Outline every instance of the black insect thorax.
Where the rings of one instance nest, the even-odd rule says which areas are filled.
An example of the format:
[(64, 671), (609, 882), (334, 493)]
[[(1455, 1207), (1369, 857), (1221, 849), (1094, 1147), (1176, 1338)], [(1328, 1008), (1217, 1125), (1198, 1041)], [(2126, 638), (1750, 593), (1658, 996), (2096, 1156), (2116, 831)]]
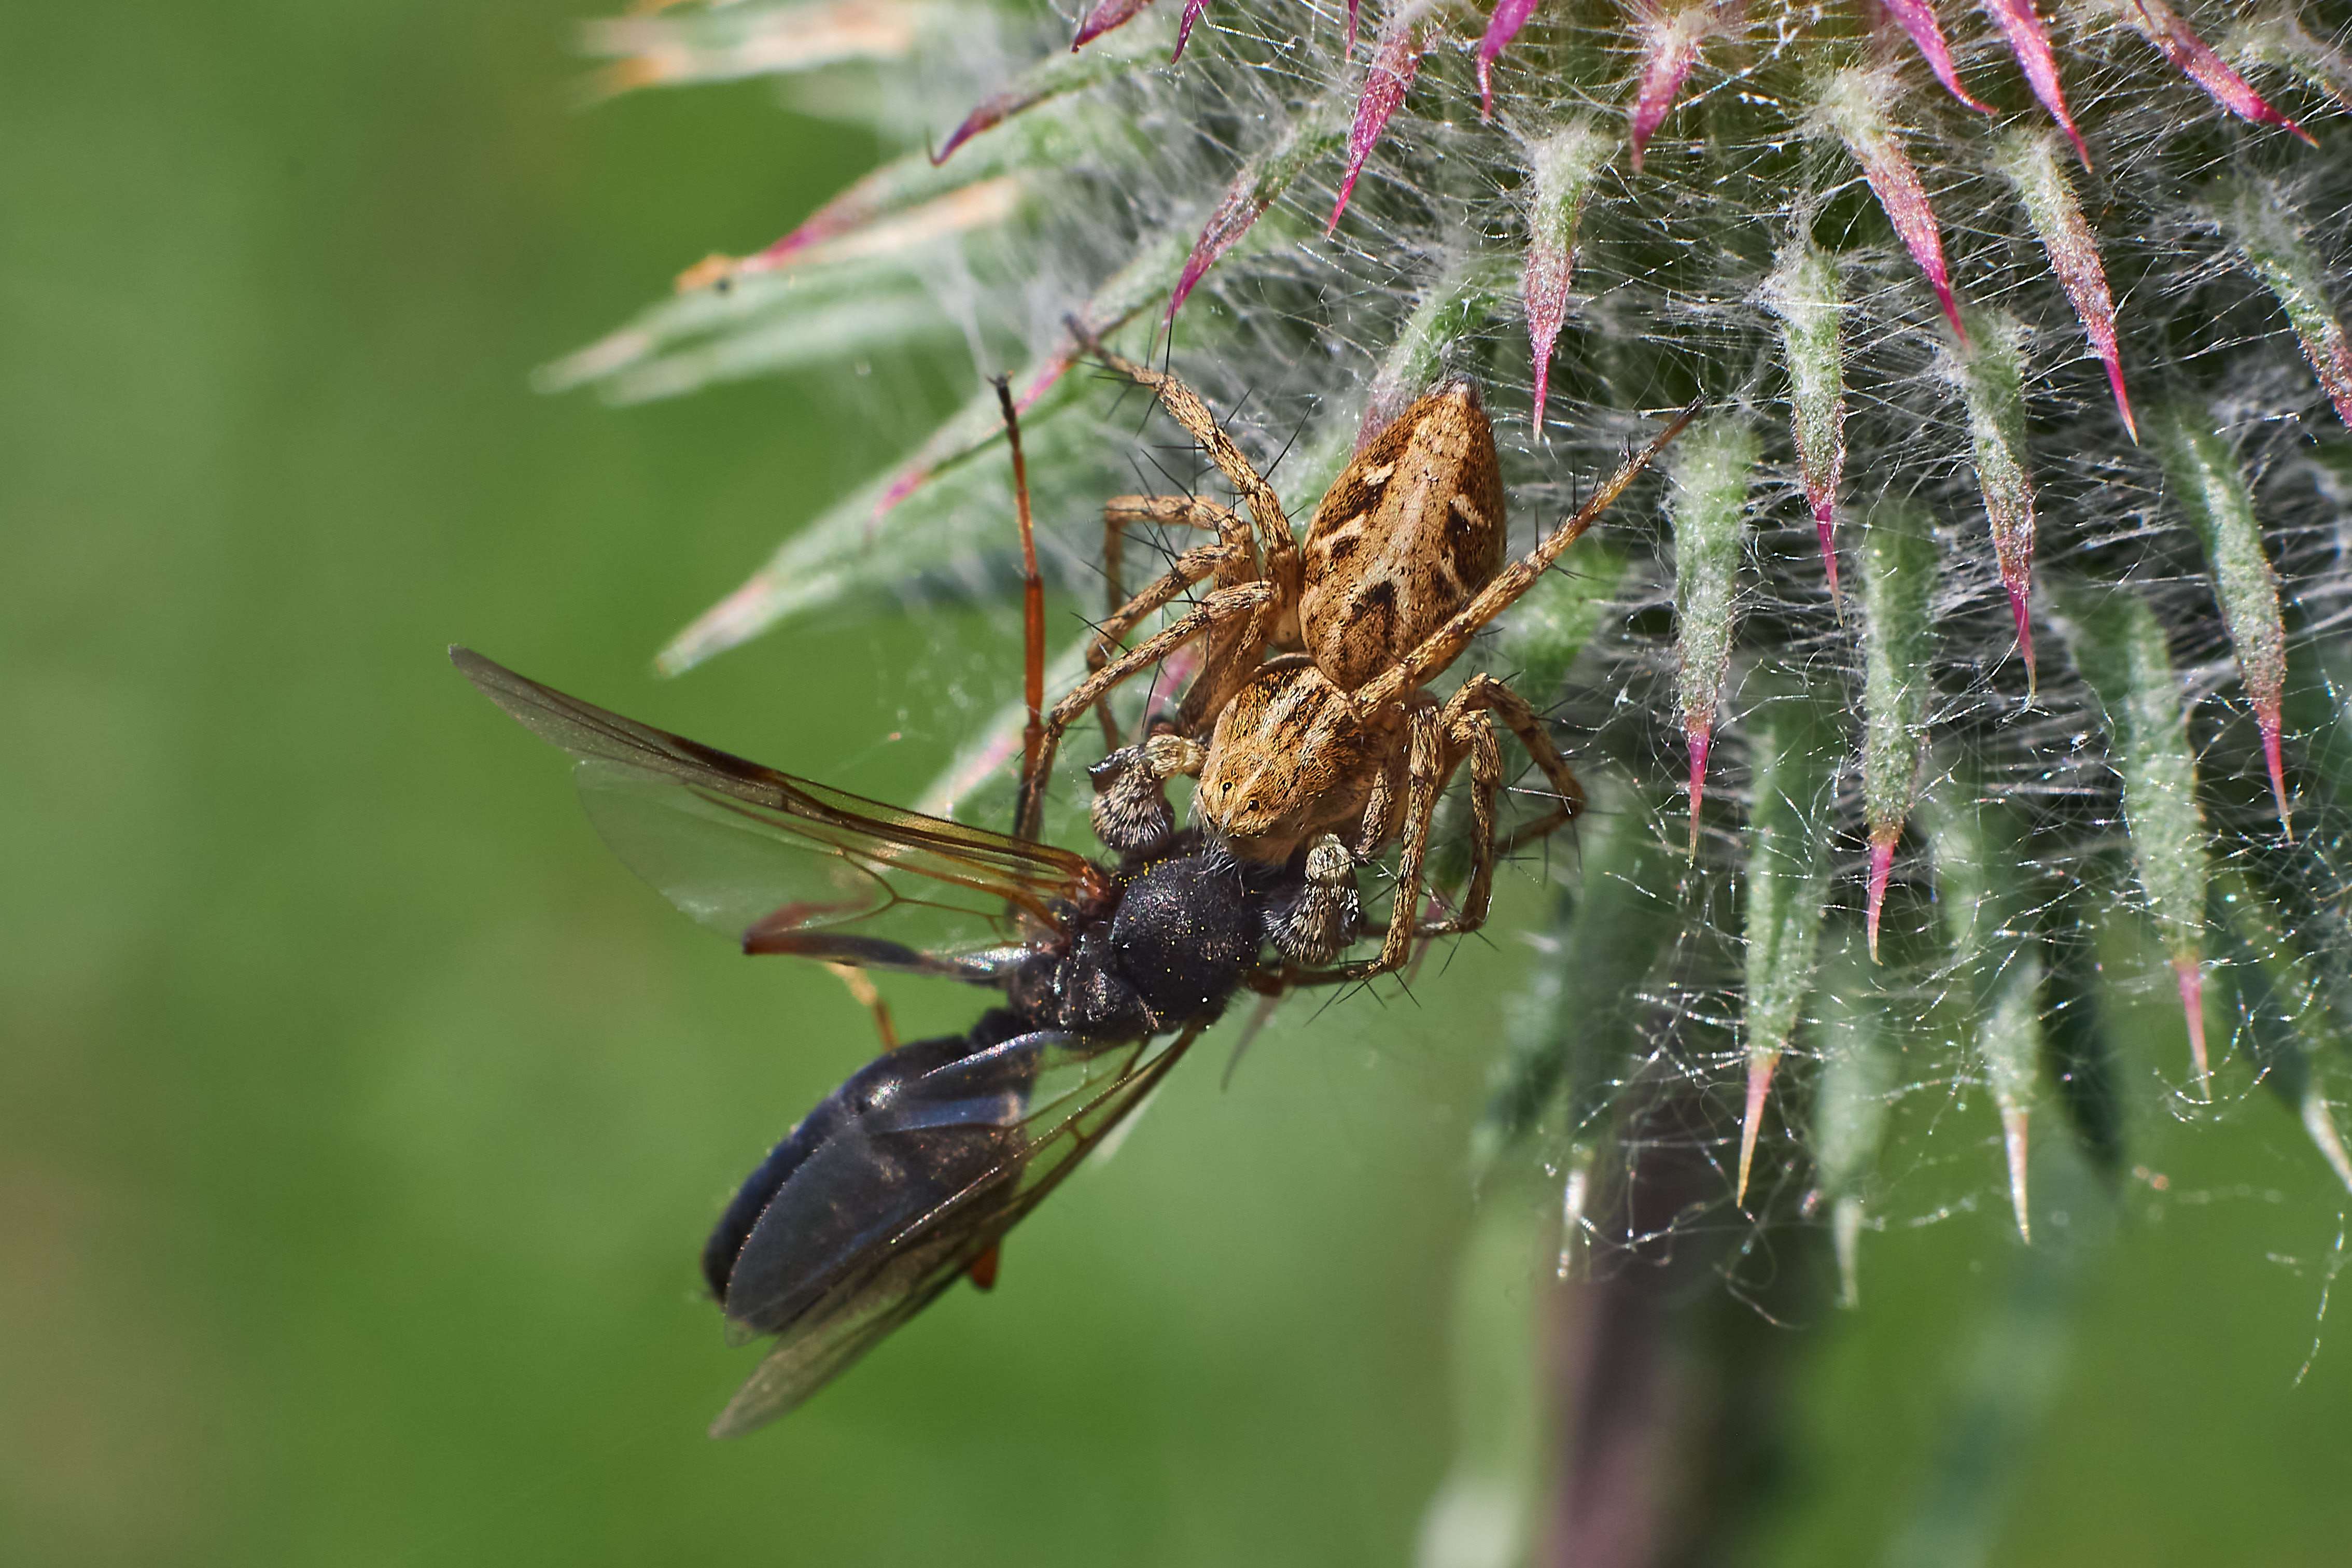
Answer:
[(1148, 850), (1129, 854), (1110, 875), (1108, 896), (1073, 919), (1066, 943), (1025, 962), (1008, 985), (1011, 1007), (1039, 1024), (1084, 1035), (1130, 1038), (1214, 1020), (1261, 953), (1267, 904), (1289, 873), (1241, 862), (1190, 829)]

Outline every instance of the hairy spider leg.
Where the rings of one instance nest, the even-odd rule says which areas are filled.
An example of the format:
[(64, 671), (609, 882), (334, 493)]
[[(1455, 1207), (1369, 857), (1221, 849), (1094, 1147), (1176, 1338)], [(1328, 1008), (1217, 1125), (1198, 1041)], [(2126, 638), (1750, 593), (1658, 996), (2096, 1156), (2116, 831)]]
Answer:
[(1544, 773), (1557, 797), (1554, 806), (1543, 816), (1518, 827), (1499, 845), (1498, 854), (1506, 855), (1543, 837), (1577, 817), (1585, 807), (1585, 794), (1576, 774), (1551, 740), (1539, 715), (1521, 694), (1500, 679), (1483, 672), (1467, 679), (1446, 703), (1450, 721), (1482, 710), (1500, 720), (1518, 740), (1538, 769)]
[(1204, 598), (1193, 610), (1090, 675), (1046, 713), (1041, 744), (1034, 763), (1025, 763), (1016, 806), (1015, 837), (1034, 838), (1042, 817), (1044, 791), (1061, 739), (1071, 723), (1126, 680), (1162, 661), (1178, 649), (1206, 634), (1223, 633), (1241, 622), (1240, 646), (1254, 651), (1264, 645), (1265, 618), (1277, 603), (1273, 584), (1259, 581), (1220, 589)]
[[(1087, 651), (1088, 671), (1099, 670), (1121, 647), (1121, 639), (1141, 620), (1203, 580), (1214, 575), (1222, 586), (1247, 580), (1254, 573), (1232, 574), (1236, 563), (1255, 568), (1255, 553), (1248, 521), (1231, 510), (1194, 497), (1131, 495), (1113, 498), (1104, 507), (1103, 563), (1108, 596), (1106, 616)], [(1179, 553), (1163, 577), (1130, 600), (1122, 583), (1125, 529), (1139, 524), (1196, 528), (1217, 532), (1222, 542)], [(1097, 705), (1108, 749), (1117, 750), (1122, 742), (1107, 700)]]
[[(1270, 482), (1254, 468), (1216, 419), (1205, 402), (1177, 376), (1136, 363), (1104, 347), (1082, 323), (1073, 319), (1067, 324), (1083, 350), (1091, 353), (1107, 368), (1151, 392), (1164, 411), (1202, 447), (1244, 501), (1257, 529), (1258, 574), (1276, 584), (1282, 593), (1283, 621), (1294, 622), (1303, 580), (1303, 556), (1286, 514)], [(1295, 626), (1286, 624), (1276, 627), (1278, 637), (1295, 637)], [(1202, 711), (1191, 710), (1187, 720), (1197, 723)]]
[(1467, 757), (1471, 773), (1472, 862), (1470, 881), (1457, 910), (1421, 922), (1414, 934), (1421, 937), (1475, 931), (1484, 924), (1491, 898), (1493, 873), (1497, 853), (1496, 805), (1502, 780), (1501, 747), (1489, 715), (1482, 710), (1457, 709), (1457, 700), (1450, 700), (1441, 712), (1449, 748), (1455, 755)]

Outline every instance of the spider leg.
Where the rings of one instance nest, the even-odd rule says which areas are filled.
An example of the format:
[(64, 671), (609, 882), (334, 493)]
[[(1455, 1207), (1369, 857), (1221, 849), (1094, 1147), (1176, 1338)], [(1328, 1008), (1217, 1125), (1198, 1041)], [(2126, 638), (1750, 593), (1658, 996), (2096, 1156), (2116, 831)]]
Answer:
[(1284, 605), (1294, 608), (1302, 577), (1301, 557), (1290, 523), (1271, 484), (1258, 473), (1219, 424), (1204, 401), (1176, 375), (1139, 364), (1105, 348), (1082, 323), (1073, 319), (1068, 324), (1080, 345), (1110, 370), (1153, 393), (1163, 409), (1201, 446), (1245, 503), (1256, 525), (1265, 576), (1285, 588)]
[(1485, 922), (1491, 896), (1493, 871), (1496, 858), (1496, 805), (1502, 779), (1501, 749), (1488, 713), (1461, 702), (1458, 695), (1447, 703), (1443, 714), (1449, 748), (1457, 755), (1466, 754), (1471, 772), (1472, 870), (1467, 889), (1456, 912), (1420, 924), (1416, 933), (1423, 937), (1477, 930)]
[[(1188, 496), (1164, 497), (1135, 495), (1114, 498), (1105, 504), (1103, 562), (1108, 595), (1105, 620), (1087, 653), (1089, 670), (1100, 669), (1118, 648), (1120, 639), (1144, 618), (1193, 585), (1213, 575), (1221, 587), (1236, 585), (1254, 577), (1255, 557), (1248, 523), (1228, 509)], [(1171, 562), (1170, 571), (1150, 588), (1129, 600), (1123, 584), (1124, 530), (1137, 523), (1202, 528), (1218, 532), (1222, 542), (1185, 552)], [(1121, 738), (1107, 700), (1097, 705), (1108, 751), (1118, 749)]]
[[(1123, 583), (1124, 522), (1118, 510), (1123, 498), (1117, 498), (1105, 505), (1104, 531), (1101, 560), (1106, 586), (1105, 626), (1117, 619), (1127, 599)], [(1104, 732), (1106, 751), (1117, 749), (1120, 743), (1118, 726), (1108, 701), (1097, 706), (1097, 712)]]
[(1408, 744), (1403, 756), (1391, 752), (1370, 780), (1355, 850), (1359, 859), (1368, 861), (1379, 854), (1382, 847), (1396, 837), (1399, 827), (1399, 775), (1407, 770), (1410, 749)]
[(1194, 496), (1126, 495), (1112, 498), (1104, 504), (1107, 528), (1123, 528), (1141, 524), (1203, 529), (1229, 537), (1236, 531), (1245, 539), (1249, 537), (1249, 523), (1227, 508)]
[(1482, 672), (1468, 679), (1446, 704), (1448, 714), (1457, 719), (1480, 709), (1489, 710), (1507, 726), (1551, 785), (1559, 800), (1549, 811), (1513, 831), (1498, 847), (1499, 854), (1508, 854), (1557, 830), (1580, 814), (1585, 806), (1585, 794), (1578, 777), (1553, 743), (1542, 721), (1527, 700), (1506, 683)]
[(1423, 888), (1426, 854), (1440, 796), (1458, 758), (1451, 755), (1442, 711), (1433, 706), (1415, 709), (1408, 717), (1409, 731), (1405, 826), (1388, 931), (1373, 973), (1399, 970), (1409, 957)]
[(1061, 739), (1070, 724), (1100, 701), (1108, 692), (1141, 670), (1153, 667), (1195, 638), (1222, 629), (1237, 620), (1253, 625), (1262, 618), (1276, 598), (1271, 584), (1254, 582), (1213, 592), (1185, 616), (1092, 673), (1046, 713), (1036, 755), (1025, 760), (1016, 803), (1015, 837), (1035, 838), (1042, 816), (1044, 790)]

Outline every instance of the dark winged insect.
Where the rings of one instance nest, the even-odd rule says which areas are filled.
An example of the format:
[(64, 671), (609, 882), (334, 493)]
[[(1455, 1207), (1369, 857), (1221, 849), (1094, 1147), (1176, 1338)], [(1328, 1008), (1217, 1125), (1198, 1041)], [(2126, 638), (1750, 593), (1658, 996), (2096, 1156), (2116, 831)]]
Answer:
[[(1024, 561), (1027, 727), (1014, 837), (858, 798), (623, 718), (454, 648), (458, 668), (512, 717), (572, 754), (589, 814), (616, 854), (687, 912), (739, 938), (746, 952), (955, 978), (1004, 994), (967, 1032), (893, 1047), (851, 1078), (797, 1124), (744, 1184), (705, 1246), (702, 1271), (737, 1338), (774, 1335), (776, 1343), (712, 1428), (733, 1436), (791, 1410), (961, 1277), (991, 1283), (1002, 1238), (1146, 1097), (1237, 992), (1353, 981), (1402, 964), (1412, 935), (1473, 929), (1484, 917), (1495, 856), (1568, 821), (1581, 792), (1528, 705), (1500, 682), (1476, 676), (1442, 705), (1421, 689), (1580, 533), (1688, 419), (1686, 412), (1522, 562), (1502, 565), (1502, 499), (1490, 429), (1468, 383), (1451, 383), (1416, 403), (1357, 456), (1318, 510), (1303, 556), (1270, 489), (1182, 384), (1105, 354), (1106, 363), (1150, 386), (1242, 492), (1256, 527), (1209, 502), (1123, 498), (1106, 508), (1108, 575), (1117, 586), (1117, 530), (1139, 518), (1206, 528), (1220, 535), (1112, 613), (1089, 654), (1095, 674), (1046, 713), (1043, 707), (1043, 605), (1016, 424), (1003, 387)], [(1092, 769), (1097, 831), (1120, 858), (1106, 865), (1037, 840), (1043, 785), (1066, 725), (1103, 703), (1116, 684), (1202, 639), (1201, 671), (1172, 717)], [(1471, 890), (1457, 917), (1416, 926), (1423, 856), (1438, 795), (1468, 759), (1476, 842)], [(1489, 713), (1503, 718), (1559, 791), (1556, 808), (1507, 840), (1493, 821), (1502, 767)], [(1381, 957), (1323, 968), (1363, 934), (1356, 868), (1400, 839), (1404, 852)], [(1130, 651), (1118, 639), (1204, 581), (1214, 585), (1202, 603)], [(1196, 774), (1195, 828), (1175, 829), (1164, 779)]]
[(1268, 931), (1303, 894), (1304, 868), (1253, 866), (1184, 830), (1105, 867), (1071, 852), (863, 799), (643, 725), (525, 679), (467, 649), (451, 651), (457, 668), (511, 716), (576, 758), (576, 779), (593, 822), (624, 861), (688, 913), (740, 939), (746, 951), (949, 977), (1001, 990), (1005, 997), (964, 1034), (902, 1045), (867, 1065), (801, 1121), (744, 1184), (705, 1246), (702, 1270), (737, 1339), (774, 1334), (777, 1343), (712, 1428), (734, 1436), (789, 1411), (965, 1274), (990, 1279), (997, 1245), (1156, 1085), (1241, 986), (1279, 984), (1257, 962)]

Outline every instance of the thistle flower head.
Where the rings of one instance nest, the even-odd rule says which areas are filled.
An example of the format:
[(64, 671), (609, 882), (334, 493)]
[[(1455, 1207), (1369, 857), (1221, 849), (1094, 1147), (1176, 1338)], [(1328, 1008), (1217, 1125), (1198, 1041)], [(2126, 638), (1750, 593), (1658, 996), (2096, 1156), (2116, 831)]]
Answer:
[[(623, 87), (881, 60), (863, 98), (796, 76), (809, 102), (871, 113), (910, 151), (758, 250), (689, 270), (677, 294), (549, 374), (628, 400), (928, 338), (968, 343), (976, 371), (1013, 371), (1050, 558), (1092, 605), (1102, 498), (1134, 486), (1110, 392), (1074, 371), (1081, 329), (1185, 372), (1303, 514), (1364, 434), (1444, 371), (1482, 379), (1521, 528), (1562, 516), (1646, 420), (1699, 396), (1708, 410), (1669, 464), (1580, 544), (1578, 605), (1532, 596), (1484, 655), (1533, 699), (1616, 813), (1591, 830), (1503, 1064), (1483, 1148), (1541, 1132), (1568, 1170), (1587, 1168), (1629, 1091), (1676, 1076), (1725, 1100), (1727, 1186), (1754, 1211), (1825, 1197), (1848, 1265), (1870, 1209), (1885, 1105), (1906, 1094), (1990, 1091), (1982, 1170), (2032, 1232), (2030, 1172), (2048, 1127), (2101, 1167), (2119, 1158), (2126, 1085), (2158, 1078), (2191, 1118), (2263, 1083), (2348, 1183), (2327, 1087), (2352, 1003), (2351, 750), (2334, 682), (2352, 670), (2344, 541), (2352, 515), (2352, 11), (2341, 0), (1931, 4), (1404, 5), (1341, 9), (1286, 0), (1098, 4), (1081, 16), (936, 0), (680, 7), (597, 35)], [(1003, 593), (1013, 545), (993, 397), (975, 378), (971, 403), (803, 529), (663, 656), (680, 669), (791, 617), (925, 595)], [(2080, 1000), (2118, 984), (2177, 995), (2187, 1047), (2166, 1056), (2101, 1033)], [(1003, 760), (1008, 716), (971, 753)]]

